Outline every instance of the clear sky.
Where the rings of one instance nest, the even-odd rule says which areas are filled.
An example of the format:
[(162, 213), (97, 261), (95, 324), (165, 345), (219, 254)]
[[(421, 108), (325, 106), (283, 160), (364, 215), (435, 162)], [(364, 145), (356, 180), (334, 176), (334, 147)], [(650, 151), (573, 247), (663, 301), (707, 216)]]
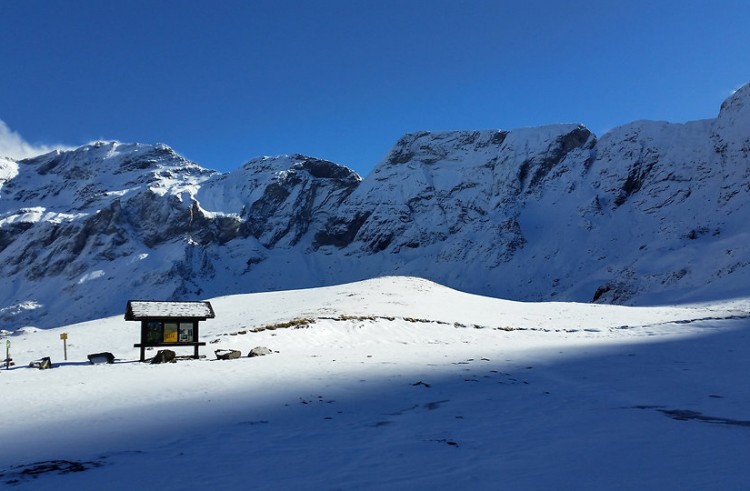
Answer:
[(750, 80), (750, 0), (727, 0), (585, 0), (472, 0), (296, 0), (248, 1), (136, 0), (1, 0), (0, 9), (0, 146), (8, 155), (16, 146), (29, 152), (55, 145), (77, 146), (98, 139), (167, 144), (186, 157), (206, 167), (229, 172), (255, 156), (298, 152), (346, 164), (365, 176), (403, 133), (421, 130), (512, 128), (562, 122), (582, 122), (597, 134), (639, 118), (679, 122), (715, 117), (722, 101), (735, 89)]

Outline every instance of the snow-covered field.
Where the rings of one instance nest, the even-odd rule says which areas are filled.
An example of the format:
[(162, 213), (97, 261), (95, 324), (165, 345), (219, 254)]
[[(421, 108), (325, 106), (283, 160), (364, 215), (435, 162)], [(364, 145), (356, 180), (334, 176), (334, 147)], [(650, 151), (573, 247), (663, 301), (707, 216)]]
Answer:
[[(464, 294), (421, 279), (388, 277), (352, 284), (318, 289), (225, 297), (211, 300), (217, 317), (200, 325), (206, 358), (156, 366), (137, 362), (138, 324), (116, 317), (48, 330), (23, 329), (8, 337), (16, 366), (0, 370), (0, 487), (11, 489), (316, 489), (746, 489), (750, 483), (750, 297), (711, 305), (642, 308), (568, 303), (519, 303)], [(118, 359), (114, 365), (88, 365), (87, 354), (110, 350)], [(214, 349), (241, 349), (243, 359), (214, 361)], [(50, 355), (55, 368), (43, 371), (26, 367), (30, 361)], [(264, 357), (245, 357), (254, 346), (265, 346), (276, 352)], [(68, 361), (63, 361), (62, 331), (68, 333)], [(292, 326), (262, 329), (291, 321)]]

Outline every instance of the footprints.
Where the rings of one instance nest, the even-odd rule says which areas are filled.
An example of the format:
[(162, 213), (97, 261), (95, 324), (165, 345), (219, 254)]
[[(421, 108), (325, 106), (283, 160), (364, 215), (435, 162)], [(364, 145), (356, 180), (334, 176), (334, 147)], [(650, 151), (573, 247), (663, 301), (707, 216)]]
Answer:
[[(528, 397), (544, 397), (540, 389), (536, 395), (530, 392), (537, 379), (532, 374), (539, 368), (520, 360), (505, 360), (503, 355), (487, 356), (481, 349), (464, 351), (464, 355), (449, 354), (444, 358), (430, 358), (422, 364), (413, 363), (411, 373), (398, 370), (377, 371), (373, 373), (362, 372), (359, 385), (356, 378), (339, 386), (338, 379), (328, 380), (325, 386), (318, 389), (308, 387), (288, 398), (284, 417), (293, 423), (295, 431), (314, 436), (325, 435), (335, 439), (351, 439), (356, 442), (398, 442), (398, 448), (418, 448), (422, 451), (453, 454), (449, 447), (458, 448), (462, 452), (474, 452), (483, 435), (475, 430), (478, 424), (485, 424), (487, 414), (494, 414), (498, 407), (508, 407), (505, 401)], [(243, 430), (265, 436), (278, 431), (279, 422), (270, 414), (260, 421), (271, 419), (271, 423), (247, 422)], [(365, 352), (354, 361), (368, 360), (374, 366), (379, 363), (378, 354)]]
[(451, 401), (446, 399), (446, 400), (435, 401), (433, 402), (429, 402), (421, 406), (429, 411), (431, 411), (440, 408), (441, 405)]
[(264, 425), (269, 423), (269, 421), (267, 420), (258, 420), (254, 421), (242, 421), (238, 423), (238, 425), (243, 426), (251, 426)]
[(675, 409), (657, 409), (657, 411), (661, 412), (665, 415), (676, 420), (683, 421), (695, 420), (710, 423), (734, 426), (746, 427), (750, 427), (750, 421), (746, 420), (741, 420), (719, 417), (707, 416), (698, 411)]
[(105, 464), (100, 461), (83, 461), (61, 460), (51, 460), (25, 465), (15, 466), (8, 470), (0, 472), (0, 482), (7, 484), (19, 484), (26, 480), (35, 479), (45, 474), (52, 474), (62, 475), (75, 472), (76, 473), (103, 466)]
[(386, 420), (384, 421), (379, 421), (368, 426), (374, 427), (378, 427), (387, 426), (393, 424), (393, 422), (391, 421)]
[[(480, 375), (482, 379), (494, 379), (498, 384), (511, 385), (521, 384), (524, 385), (529, 385), (529, 382), (512, 375), (509, 373), (493, 369), (483, 374), (475, 374), (469, 377), (464, 377), (464, 382), (481, 382)], [(453, 362), (452, 365), (470, 365), (478, 360), (470, 358), (464, 361)], [(491, 362), (489, 358), (482, 357), (478, 361), (487, 362)], [(527, 366), (522, 369), (529, 370), (534, 368), (533, 366)], [(473, 372), (472, 368), (466, 368), (465, 371)], [(521, 371), (520, 366), (514, 370), (517, 371)]]
[(324, 400), (323, 396), (319, 395), (315, 397), (308, 399), (300, 397), (299, 399), (300, 403), (305, 405), (317, 403), (323, 403), (330, 404), (335, 402), (335, 400)]
[[(452, 363), (455, 365), (467, 365), (471, 363), (472, 362), (477, 361), (473, 358), (466, 359), (468, 360)], [(483, 361), (487, 362), (492, 361), (488, 358), (483, 357), (479, 359), (481, 360), (479, 361)]]
[[(636, 409), (651, 409), (660, 412), (668, 417), (678, 421), (698, 421), (706, 423), (750, 428), (750, 420), (743, 420), (705, 415), (699, 411), (683, 409), (670, 409), (657, 405), (640, 405), (632, 407)], [(708, 397), (718, 397), (723, 397), (712, 395)]]
[(452, 440), (444, 439), (433, 439), (429, 440), (424, 440), (430, 442), (443, 443), (450, 446), (458, 447), (458, 443)]

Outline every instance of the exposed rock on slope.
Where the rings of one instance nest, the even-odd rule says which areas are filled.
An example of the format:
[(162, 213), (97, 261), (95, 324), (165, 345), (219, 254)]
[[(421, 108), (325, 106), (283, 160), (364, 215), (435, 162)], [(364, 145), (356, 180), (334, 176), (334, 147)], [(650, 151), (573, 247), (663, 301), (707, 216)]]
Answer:
[(46, 327), (120, 312), (128, 298), (190, 299), (239, 292), (318, 286), (389, 273), (424, 276), (462, 290), (517, 299), (643, 303), (696, 300), (747, 293), (750, 259), (748, 218), (750, 182), (750, 86), (745, 86), (725, 101), (716, 119), (681, 124), (641, 121), (616, 128), (598, 139), (582, 125), (560, 125), (504, 131), (421, 132), (404, 136), (365, 180), (344, 166), (300, 155), (257, 158), (232, 173), (220, 174), (183, 159), (166, 146), (101, 142), (18, 162), (0, 158), (0, 272), (4, 280), (0, 298), (0, 322), (9, 327), (33, 324)]

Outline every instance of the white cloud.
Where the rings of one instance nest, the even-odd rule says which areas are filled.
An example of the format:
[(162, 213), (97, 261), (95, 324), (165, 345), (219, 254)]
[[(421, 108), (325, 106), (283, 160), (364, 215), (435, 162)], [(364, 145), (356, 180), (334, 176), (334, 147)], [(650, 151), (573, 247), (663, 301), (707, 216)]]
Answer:
[(10, 129), (4, 121), (0, 120), (0, 156), (8, 157), (17, 160), (33, 157), (56, 150), (70, 150), (72, 147), (61, 145), (44, 145), (32, 144), (28, 142), (18, 133)]

